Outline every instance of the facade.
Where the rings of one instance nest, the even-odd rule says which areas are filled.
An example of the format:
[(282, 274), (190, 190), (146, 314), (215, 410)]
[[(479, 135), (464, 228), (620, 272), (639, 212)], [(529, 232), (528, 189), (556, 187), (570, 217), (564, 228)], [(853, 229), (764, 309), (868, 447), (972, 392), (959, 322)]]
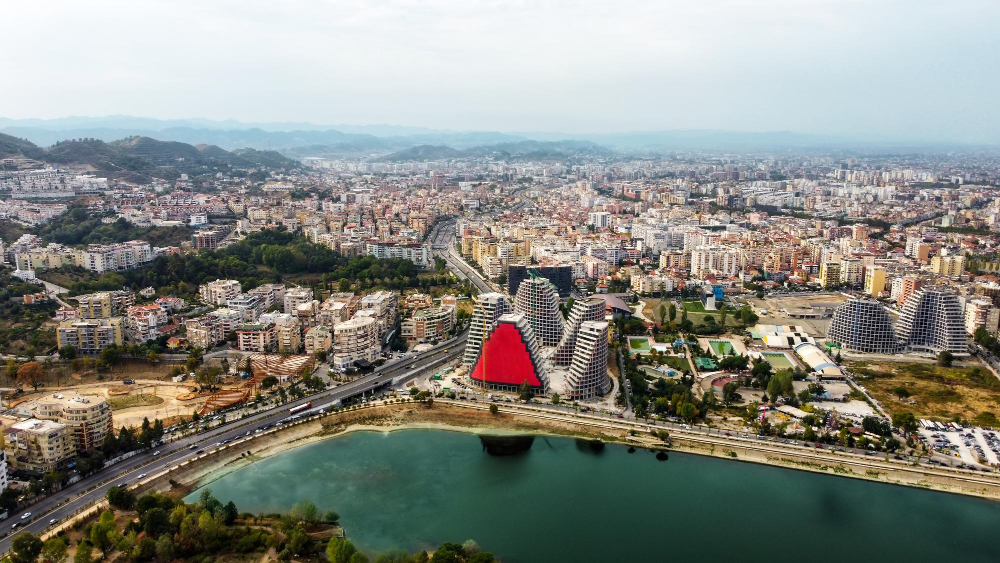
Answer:
[(370, 311), (370, 315), (375, 318), (377, 323), (378, 337), (380, 342), (384, 342), (390, 332), (395, 328), (398, 305), (398, 299), (395, 293), (388, 291), (378, 291), (367, 295), (360, 300), (359, 307), (359, 311)]
[(269, 308), (276, 303), (283, 303), (285, 293), (286, 289), (284, 284), (263, 284), (246, 292), (248, 294), (258, 296), (263, 304), (265, 310)]
[(463, 363), (471, 369), (479, 357), (480, 348), (486, 335), (493, 327), (501, 316), (512, 311), (509, 300), (502, 294), (496, 292), (481, 294), (476, 297), (474, 309), (470, 321), (470, 329), (463, 357)]
[(126, 312), (125, 321), (125, 335), (128, 341), (136, 343), (144, 343), (159, 337), (163, 328), (169, 325), (169, 317), (165, 309), (158, 305), (140, 305), (129, 307)]
[(40, 475), (63, 466), (76, 455), (76, 442), (72, 428), (64, 424), (48, 420), (28, 419), (13, 424), (5, 430), (6, 438), (4, 448), (13, 470), (22, 471)]
[(377, 321), (371, 317), (356, 317), (334, 326), (334, 358), (332, 363), (339, 367), (346, 367), (357, 361), (375, 362), (379, 353)]
[(906, 301), (924, 285), (924, 281), (916, 276), (906, 276), (901, 279), (901, 284), (897, 299), (897, 305), (901, 307), (905, 305)]
[(941, 286), (929, 286), (921, 288), (905, 302), (897, 328), (899, 340), (908, 350), (916, 352), (938, 353), (944, 351), (948, 351), (954, 354), (968, 354), (968, 344), (965, 333), (963, 310), (956, 294), (949, 288)]
[(57, 344), (60, 349), (71, 345), (83, 354), (95, 354), (112, 344), (120, 346), (123, 344), (123, 320), (120, 316), (100, 319), (77, 319), (64, 321), (60, 323), (57, 329)]
[(530, 323), (524, 315), (516, 313), (502, 315), (488, 332), (475, 361), (470, 376), (473, 383), (484, 388), (510, 392), (516, 392), (525, 382), (536, 393), (545, 393), (548, 388), (548, 379)]
[(828, 339), (839, 344), (849, 351), (878, 354), (895, 354), (901, 350), (890, 318), (881, 303), (873, 299), (852, 298), (841, 304), (834, 312), (828, 331)]
[(240, 281), (234, 280), (216, 280), (200, 286), (200, 295), (203, 301), (209, 304), (220, 306), (226, 305), (227, 301), (234, 298), (242, 292)]
[(279, 352), (297, 353), (300, 349), (302, 344), (301, 331), (298, 321), (294, 321), (289, 323), (283, 323), (275, 325), (275, 338)]
[(575, 301), (571, 309), (560, 340), (556, 348), (554, 359), (555, 364), (561, 366), (568, 366), (572, 363), (576, 348), (578, 334), (582, 323), (590, 321), (598, 322), (605, 320), (606, 310), (605, 300), (597, 298), (588, 298)]
[(585, 321), (581, 323), (577, 331), (575, 350), (569, 370), (568, 382), (570, 390), (570, 399), (592, 399), (605, 394), (611, 389), (612, 385), (608, 372), (608, 322), (603, 321)]
[(76, 450), (81, 452), (101, 446), (106, 436), (114, 431), (113, 427), (112, 412), (106, 400), (98, 397), (82, 396), (67, 396), (60, 393), (55, 393), (37, 401), (36, 418), (53, 421), (66, 425), (72, 429), (73, 437)]
[(388, 242), (370, 241), (365, 244), (367, 253), (378, 258), (395, 258), (408, 260), (419, 268), (430, 268), (433, 262), (432, 256), (428, 246), (420, 243), (400, 243)]
[(556, 287), (546, 279), (539, 277), (533, 276), (521, 282), (514, 303), (514, 310), (524, 315), (532, 327), (532, 331), (538, 339), (539, 345), (549, 347), (558, 345), (562, 336), (563, 324), (563, 318), (559, 305), (559, 297)]

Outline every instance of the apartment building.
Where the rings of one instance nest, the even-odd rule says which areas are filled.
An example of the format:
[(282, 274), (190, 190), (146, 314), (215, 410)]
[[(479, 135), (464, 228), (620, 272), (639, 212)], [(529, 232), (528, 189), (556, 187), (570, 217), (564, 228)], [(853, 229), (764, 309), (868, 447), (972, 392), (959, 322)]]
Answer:
[(76, 296), (78, 307), (78, 316), (82, 319), (94, 319), (107, 318), (114, 315), (111, 294), (107, 292), (94, 293), (96, 294)]
[(873, 299), (852, 298), (841, 304), (834, 312), (828, 331), (828, 339), (851, 351), (864, 353), (883, 354), (894, 354), (899, 352), (901, 348), (896, 338), (891, 319), (880, 302)]
[(356, 317), (334, 326), (334, 339), (333, 343), (334, 357), (331, 364), (342, 368), (350, 366), (353, 362), (361, 360), (369, 362), (373, 362), (377, 359), (380, 349), (378, 337), (377, 319), (370, 317)]
[(113, 344), (120, 346), (123, 344), (123, 319), (119, 317), (97, 319), (74, 319), (61, 322), (57, 328), (57, 344), (60, 349), (70, 345), (80, 352), (86, 354), (97, 354), (106, 347)]
[(609, 326), (607, 322), (603, 321), (585, 321), (580, 324), (577, 331), (575, 348), (570, 366), (567, 380), (570, 390), (570, 399), (591, 399), (604, 395), (611, 390), (612, 385), (608, 372), (608, 332)]
[(56, 393), (37, 400), (36, 418), (54, 421), (69, 426), (72, 430), (76, 450), (81, 452), (101, 446), (106, 436), (114, 431), (112, 413), (107, 401), (102, 398), (95, 396), (65, 395), (61, 393)]
[(435, 307), (419, 309), (409, 318), (402, 322), (401, 331), (402, 337), (411, 342), (427, 342), (443, 338), (455, 327), (456, 309), (452, 306)]
[(305, 348), (305, 352), (309, 354), (314, 354), (318, 352), (328, 352), (332, 346), (333, 341), (333, 337), (332, 333), (328, 327), (323, 325), (319, 325), (308, 328), (305, 333), (303, 340)]
[(313, 299), (313, 292), (312, 288), (295, 287), (285, 290), (283, 298), (283, 313), (295, 314), (299, 305), (305, 303), (310, 303)]
[(272, 351), (275, 343), (275, 336), (276, 332), (274, 323), (267, 324), (247, 324), (239, 326), (236, 330), (237, 340), (237, 349), (242, 351), (262, 353)]
[(559, 297), (558, 292), (554, 285), (544, 278), (538, 277), (530, 277), (521, 283), (514, 301), (514, 310), (524, 315), (532, 327), (533, 332), (538, 339), (541, 346), (550, 347), (557, 345), (562, 336), (563, 324), (563, 318), (559, 305)]
[(80, 252), (79, 258), (81, 267), (94, 272), (101, 273), (109, 271), (119, 271), (136, 268), (140, 265), (150, 262), (154, 257), (149, 242), (134, 240), (122, 243), (107, 245), (90, 245)]
[(193, 347), (197, 347), (206, 350), (218, 345), (225, 341), (227, 334), (224, 323), (220, 321), (218, 317), (210, 315), (205, 315), (195, 318), (185, 320), (186, 333), (188, 344)]
[(5, 441), (4, 448), (13, 470), (39, 475), (61, 468), (76, 455), (76, 441), (73, 429), (68, 425), (53, 421), (32, 418), (11, 424), (5, 431)]
[(142, 343), (158, 338), (169, 325), (169, 317), (166, 310), (158, 304), (132, 306), (128, 308), (124, 319), (125, 337), (129, 342)]
[(200, 296), (205, 303), (220, 306), (226, 305), (228, 300), (234, 298), (242, 292), (240, 281), (234, 280), (223, 280), (219, 279), (200, 286)]
[(899, 339), (910, 351), (936, 354), (942, 351), (967, 355), (969, 352), (963, 312), (959, 299), (952, 289), (942, 286), (926, 286), (914, 293), (905, 303), (897, 326)]

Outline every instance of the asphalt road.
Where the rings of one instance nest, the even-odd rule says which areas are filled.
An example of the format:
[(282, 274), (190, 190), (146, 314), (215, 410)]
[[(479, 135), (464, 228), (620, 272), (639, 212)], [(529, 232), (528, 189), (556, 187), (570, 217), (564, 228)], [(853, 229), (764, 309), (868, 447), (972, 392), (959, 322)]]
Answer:
[[(16, 532), (27, 530), (38, 535), (54, 525), (50, 521), (60, 522), (104, 498), (110, 486), (136, 483), (140, 474), (154, 475), (195, 457), (198, 450), (211, 451), (216, 443), (239, 439), (263, 425), (272, 424), (289, 417), (289, 409), (312, 401), (312, 411), (332, 405), (336, 402), (363, 394), (392, 383), (395, 378), (403, 381), (461, 356), (467, 335), (463, 334), (455, 339), (439, 344), (430, 350), (413, 357), (384, 365), (371, 374), (337, 387), (247, 416), (239, 420), (173, 441), (154, 449), (161, 453), (155, 457), (152, 451), (143, 452), (117, 464), (106, 468), (15, 514), (0, 523), (0, 532), (5, 536), (0, 541), (0, 553), (7, 552), (16, 533), (12, 534), (12, 524), (17, 523)], [(252, 451), (254, 447), (252, 439), (237, 446)], [(29, 510), (33, 516), (23, 521), (21, 515)]]

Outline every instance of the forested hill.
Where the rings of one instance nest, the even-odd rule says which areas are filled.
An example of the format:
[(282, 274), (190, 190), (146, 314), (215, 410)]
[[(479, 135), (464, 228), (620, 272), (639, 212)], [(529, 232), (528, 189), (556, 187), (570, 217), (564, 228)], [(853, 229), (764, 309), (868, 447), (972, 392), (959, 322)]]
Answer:
[(82, 139), (61, 141), (48, 148), (41, 148), (28, 141), (0, 133), (0, 158), (17, 157), (30, 158), (65, 168), (94, 172), (101, 176), (147, 182), (151, 178), (176, 179), (183, 173), (192, 177), (209, 174), (222, 173), (243, 176), (256, 169), (291, 170), (302, 168), (302, 164), (275, 151), (240, 149), (231, 152), (214, 145), (190, 145), (185, 143), (160, 141), (149, 137), (132, 137), (108, 143), (97, 139)]

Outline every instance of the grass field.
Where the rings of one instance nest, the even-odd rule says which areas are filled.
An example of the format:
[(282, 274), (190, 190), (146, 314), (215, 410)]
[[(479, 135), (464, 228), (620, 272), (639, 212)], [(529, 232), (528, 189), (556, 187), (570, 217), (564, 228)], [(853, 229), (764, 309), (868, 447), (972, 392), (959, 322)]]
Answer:
[(766, 361), (777, 371), (779, 370), (792, 369), (794, 366), (785, 353), (777, 352), (764, 352), (762, 355), (765, 361)]
[(628, 338), (629, 342), (630, 348), (633, 352), (646, 353), (650, 352), (651, 348), (649, 342), (646, 338)]
[(733, 346), (730, 342), (722, 340), (710, 340), (709, 344), (712, 350), (717, 357), (721, 357), (732, 354), (734, 350)]
[(139, 394), (135, 395), (108, 398), (108, 403), (112, 411), (143, 406), (153, 406), (158, 405), (164, 402), (164, 398), (149, 394)]
[(704, 305), (702, 304), (700, 300), (691, 300), (689, 301), (683, 301), (682, 303), (683, 309), (689, 312), (698, 313), (704, 313), (705, 311)]
[(1000, 381), (985, 367), (940, 367), (934, 364), (912, 363), (890, 363), (846, 362), (846, 366), (869, 391), (891, 413), (910, 411), (918, 418), (926, 418), (942, 421), (950, 420), (956, 417), (970, 421), (987, 421), (1000, 414)]

